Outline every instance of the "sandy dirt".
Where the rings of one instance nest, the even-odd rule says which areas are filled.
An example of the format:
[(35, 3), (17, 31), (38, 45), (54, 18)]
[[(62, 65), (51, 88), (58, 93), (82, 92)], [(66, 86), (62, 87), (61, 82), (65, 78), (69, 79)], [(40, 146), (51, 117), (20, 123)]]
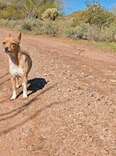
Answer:
[[(18, 91), (19, 97), (13, 102), (9, 100), (11, 93), (11, 85), (9, 80), (8, 67), (8, 61), (3, 51), (1, 43), (0, 42), (0, 156), (116, 156), (116, 54), (99, 50), (91, 46), (81, 44), (69, 43), (71, 42), (60, 39), (27, 35), (23, 35), (21, 47), (28, 51), (33, 61), (33, 67), (29, 76), (28, 93), (29, 94), (28, 99), (24, 100), (22, 97), (22, 87)], [(0, 39), (2, 43), (4, 37), (8, 34), (9, 30), (0, 29)]]

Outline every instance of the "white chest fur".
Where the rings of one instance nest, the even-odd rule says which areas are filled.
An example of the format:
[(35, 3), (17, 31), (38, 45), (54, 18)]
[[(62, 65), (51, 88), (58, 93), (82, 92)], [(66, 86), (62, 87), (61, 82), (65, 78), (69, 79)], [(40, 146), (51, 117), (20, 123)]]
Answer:
[(12, 63), (11, 65), (10, 63), (10, 74), (13, 76), (19, 76), (23, 75), (23, 71), (22, 68), (21, 68), (18, 66)]

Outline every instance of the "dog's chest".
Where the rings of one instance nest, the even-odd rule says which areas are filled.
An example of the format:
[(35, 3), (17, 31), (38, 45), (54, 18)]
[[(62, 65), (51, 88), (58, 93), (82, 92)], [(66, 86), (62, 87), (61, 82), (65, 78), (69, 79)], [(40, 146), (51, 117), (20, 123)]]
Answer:
[(10, 63), (10, 74), (13, 76), (22, 76), (23, 74), (23, 69), (15, 64), (14, 63)]

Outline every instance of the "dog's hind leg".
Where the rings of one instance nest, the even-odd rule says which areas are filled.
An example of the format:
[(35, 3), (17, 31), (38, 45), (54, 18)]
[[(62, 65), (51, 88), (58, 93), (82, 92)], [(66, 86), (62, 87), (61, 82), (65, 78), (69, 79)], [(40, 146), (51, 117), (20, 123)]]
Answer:
[(22, 83), (23, 91), (23, 98), (27, 98), (27, 77), (25, 75), (22, 79)]

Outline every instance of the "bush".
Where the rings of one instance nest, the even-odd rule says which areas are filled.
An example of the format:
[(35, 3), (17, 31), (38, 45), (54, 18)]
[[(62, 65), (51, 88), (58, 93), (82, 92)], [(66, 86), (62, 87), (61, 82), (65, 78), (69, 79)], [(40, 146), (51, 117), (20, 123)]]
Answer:
[(102, 30), (100, 34), (100, 40), (103, 41), (110, 41), (108, 42), (116, 41), (116, 24), (112, 24), (112, 25), (109, 26), (111, 27), (108, 27)]
[(18, 19), (22, 19), (20, 18), (24, 17), (24, 13), (20, 10), (17, 10), (16, 6), (12, 5), (10, 6), (8, 6), (2, 10), (1, 8), (0, 14), (0, 18), (9, 19), (9, 20), (12, 19), (16, 19), (14, 20)]
[(88, 35), (87, 37), (88, 33), (88, 29), (89, 25), (88, 24), (84, 24), (84, 23), (80, 25), (75, 27), (71, 27), (71, 28), (65, 31), (65, 35), (68, 37), (75, 39), (87, 39)]
[(33, 18), (29, 18), (25, 19), (25, 20), (22, 26), (21, 25), (22, 30), (32, 31), (33, 27), (35, 26), (36, 28), (37, 24), (37, 19)]
[(22, 30), (26, 30), (31, 31), (32, 29), (31, 25), (28, 23), (24, 23), (22, 26)]
[(7, 26), (9, 22), (9, 20), (5, 19), (1, 18), (3, 19), (0, 19), (0, 26)]
[(51, 21), (50, 23), (50, 21), (46, 21), (44, 24), (44, 34), (51, 35), (52, 36), (56, 36), (58, 33), (58, 28), (56, 24), (56, 23)]
[(100, 40), (100, 32), (101, 32), (99, 28), (95, 25), (89, 25), (88, 29), (87, 38), (89, 40), (93, 40), (97, 41)]
[(89, 27), (88, 36), (88, 40), (103, 41), (108, 41), (109, 42), (116, 41), (116, 25), (112, 25), (114, 24), (110, 25), (109, 27), (106, 27), (102, 29), (100, 29), (94, 25), (95, 26), (91, 26)]
[(75, 27), (71, 27), (66, 30), (65, 33), (66, 36), (69, 37), (73, 39), (84, 39), (98, 41), (110, 41), (108, 42), (116, 41), (116, 24), (113, 24), (108, 27), (102, 28), (104, 29), (99, 29), (96, 25), (82, 24), (80, 25)]
[(21, 25), (21, 29), (23, 30), (30, 31), (34, 32), (34, 34), (40, 34), (38, 35), (45, 34), (53, 36), (56, 36), (58, 33), (58, 27), (56, 23), (57, 22), (46, 20), (48, 21), (43, 21), (36, 19), (30, 18), (32, 19), (26, 19), (24, 23), (24, 24)]
[(1, 19), (0, 20), (0, 26), (4, 26), (12, 28), (15, 28), (18, 24), (19, 23), (15, 20)]
[(92, 4), (94, 5), (90, 5), (87, 9), (84, 14), (85, 18), (85, 22), (90, 24), (91, 25), (95, 25), (99, 28), (101, 29), (105, 27), (110, 26), (111, 22), (113, 22), (115, 19), (114, 15), (110, 12), (106, 11), (101, 5), (97, 4)]
[(38, 20), (34, 23), (36, 24), (33, 24), (32, 29), (32, 31), (35, 33), (33, 34), (40, 35), (44, 34), (44, 22), (40, 20)]

